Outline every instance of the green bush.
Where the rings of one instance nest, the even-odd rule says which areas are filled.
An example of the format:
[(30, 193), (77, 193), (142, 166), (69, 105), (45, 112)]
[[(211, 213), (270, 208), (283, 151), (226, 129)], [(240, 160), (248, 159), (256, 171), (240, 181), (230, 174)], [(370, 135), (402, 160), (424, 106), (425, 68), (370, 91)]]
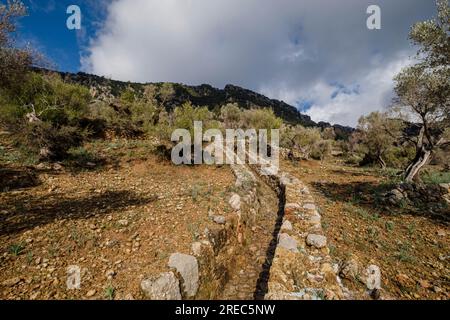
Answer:
[(220, 109), (220, 119), (223, 123), (226, 129), (238, 129), (240, 125), (241, 120), (242, 112), (238, 106), (237, 104), (227, 104)]
[(185, 129), (189, 131), (192, 137), (194, 132), (194, 121), (203, 121), (203, 130), (207, 130), (215, 127), (218, 124), (213, 120), (213, 116), (207, 107), (195, 107), (190, 103), (185, 103), (180, 107), (175, 108), (173, 115), (173, 125), (174, 129)]
[(282, 120), (274, 115), (273, 110), (269, 109), (252, 109), (250, 110), (246, 110), (242, 113), (241, 118), (241, 122), (244, 129), (254, 129), (258, 130), (263, 129), (269, 130), (274, 129), (280, 129), (282, 125)]
[(80, 85), (65, 83), (59, 75), (43, 75), (31, 72), (25, 78), (21, 86), (17, 90), (13, 91), (5, 89), (0, 90), (2, 112), (0, 117), (2, 122), (10, 125), (14, 125), (22, 121), (27, 113), (34, 112), (39, 119), (45, 122), (49, 122), (55, 125), (76, 125), (78, 121), (86, 115), (91, 97), (88, 89)]

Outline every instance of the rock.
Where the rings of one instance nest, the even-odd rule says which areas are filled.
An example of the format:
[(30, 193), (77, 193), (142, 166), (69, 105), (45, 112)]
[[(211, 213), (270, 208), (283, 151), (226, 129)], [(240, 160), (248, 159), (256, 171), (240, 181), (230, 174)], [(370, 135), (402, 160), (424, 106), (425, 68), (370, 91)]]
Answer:
[(192, 253), (196, 256), (200, 256), (201, 254), (201, 250), (202, 244), (199, 242), (194, 242), (191, 247)]
[(426, 280), (419, 280), (418, 282), (421, 287), (425, 289), (427, 289), (431, 287), (431, 284)]
[(96, 294), (96, 290), (94, 289), (90, 290), (89, 290), (86, 295), (86, 297), (92, 297)]
[(284, 230), (288, 231), (292, 231), (293, 229), (292, 223), (288, 220), (285, 220), (282, 225), (280, 230), (282, 231)]
[(447, 233), (446, 232), (445, 230), (441, 229), (440, 228), (437, 232), (437, 235), (441, 237), (445, 237)]
[(53, 164), (53, 169), (57, 171), (61, 171), (63, 168), (64, 167), (60, 164), (58, 163), (54, 163), (56, 164)]
[(179, 253), (175, 253), (170, 256), (168, 266), (175, 269), (180, 274), (183, 279), (183, 283), (184, 291), (187, 297), (194, 297), (197, 292), (199, 284), (199, 277), (198, 264), (197, 259), (193, 256), (188, 255)]
[(238, 211), (240, 210), (241, 202), (240, 196), (237, 194), (233, 194), (229, 201), (230, 206), (236, 211)]
[(385, 197), (390, 204), (396, 205), (400, 202), (405, 199), (405, 194), (404, 196), (403, 191), (397, 188), (392, 190), (385, 195)]
[(310, 234), (307, 236), (306, 243), (310, 246), (312, 246), (319, 249), (326, 247), (327, 243), (327, 239), (325, 236), (314, 234)]
[(285, 209), (293, 209), (293, 210), (297, 209), (301, 209), (300, 205), (296, 203), (288, 203), (285, 205)]
[(36, 169), (41, 170), (47, 169), (49, 167), (44, 163), (38, 163), (40, 164), (36, 165)]
[(88, 162), (87, 161), (86, 166), (90, 168), (94, 168), (96, 165), (96, 164), (92, 162)]
[(167, 273), (162, 273), (158, 276), (142, 280), (140, 285), (142, 291), (146, 297), (152, 300), (181, 300), (181, 297), (179, 285), (179, 281), (173, 272), (165, 272)]
[(278, 246), (285, 249), (295, 253), (299, 252), (298, 249), (298, 245), (296, 240), (287, 234), (285, 233), (283, 233), (279, 235), (278, 244)]
[(309, 204), (305, 204), (303, 207), (304, 209), (311, 210), (316, 210), (316, 206), (314, 204), (308, 203)]
[(443, 291), (440, 287), (436, 286), (434, 286), (433, 289), (434, 292), (437, 293), (441, 293)]
[(107, 278), (108, 279), (112, 279), (116, 274), (116, 272), (114, 270), (110, 269), (111, 270), (107, 270), (105, 274), (105, 275)]
[(351, 280), (355, 279), (359, 273), (359, 264), (355, 257), (351, 256), (350, 258), (345, 261), (342, 265), (339, 275), (343, 278)]
[(10, 287), (14, 286), (20, 282), (21, 280), (21, 278), (19, 277), (16, 277), (9, 279), (2, 282), (2, 286)]
[(375, 265), (371, 265), (366, 269), (367, 274), (366, 285), (367, 289), (372, 290), (380, 290), (381, 288), (381, 272), (379, 267)]
[(226, 223), (226, 218), (223, 216), (214, 216), (213, 219), (214, 222), (218, 224), (222, 224), (222, 225)]
[(309, 222), (312, 224), (320, 224), (321, 222), (321, 216), (319, 214), (315, 214), (311, 216), (310, 215)]
[(127, 219), (120, 219), (122, 220), (118, 220), (118, 224), (124, 227), (128, 226), (129, 223)]

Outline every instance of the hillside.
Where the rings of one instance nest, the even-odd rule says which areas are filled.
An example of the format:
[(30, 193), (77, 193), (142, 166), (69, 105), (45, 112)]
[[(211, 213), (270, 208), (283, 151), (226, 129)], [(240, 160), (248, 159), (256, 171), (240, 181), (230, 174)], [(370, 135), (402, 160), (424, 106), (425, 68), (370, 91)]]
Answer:
[[(171, 83), (175, 92), (170, 98), (163, 102), (168, 110), (172, 110), (176, 107), (188, 101), (197, 106), (207, 106), (211, 111), (228, 103), (237, 103), (242, 109), (259, 108), (268, 108), (273, 109), (275, 114), (289, 124), (299, 124), (306, 127), (333, 127), (338, 135), (345, 137), (349, 135), (353, 130), (352, 128), (339, 125), (334, 125), (324, 122), (316, 123), (310, 117), (299, 112), (295, 107), (284, 102), (275, 99), (271, 99), (263, 95), (247, 89), (231, 84), (226, 85), (223, 89), (219, 89), (207, 84), (203, 84), (198, 86), (194, 86), (176, 83)], [(66, 81), (80, 84), (89, 87), (96, 98), (101, 100), (114, 98), (120, 95), (126, 88), (131, 87), (137, 92), (142, 93), (146, 85), (154, 85), (160, 87), (165, 83), (140, 83), (126, 82), (108, 79), (104, 77), (89, 74), (81, 72), (74, 74), (75, 73), (58, 72)], [(48, 70), (40, 69), (35, 70), (42, 72), (48, 72)], [(161, 99), (157, 96), (158, 102), (161, 103)]]

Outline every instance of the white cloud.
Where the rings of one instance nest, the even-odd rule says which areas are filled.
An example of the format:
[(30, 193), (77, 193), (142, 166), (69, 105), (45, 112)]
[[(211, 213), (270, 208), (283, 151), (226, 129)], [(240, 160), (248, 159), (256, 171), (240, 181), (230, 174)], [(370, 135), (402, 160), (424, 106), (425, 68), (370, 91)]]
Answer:
[[(434, 12), (433, 4), (426, 0), (376, 0), (382, 9), (382, 31), (369, 31), (366, 27), (366, 8), (373, 0), (307, 1), (285, 0), (117, 0), (109, 4), (107, 17), (102, 28), (91, 42), (88, 50), (82, 60), (83, 68), (87, 71), (117, 79), (146, 82), (169, 81), (193, 84), (208, 83), (220, 87), (231, 83), (255, 90), (290, 103), (311, 98), (315, 104), (309, 112), (314, 119), (354, 125), (356, 120), (361, 114), (382, 107), (392, 87), (391, 79), (396, 67), (405, 63), (404, 52), (408, 49), (407, 34), (409, 27), (413, 22), (430, 16)], [(329, 98), (335, 89), (330, 83), (360, 86), (360, 95), (339, 95), (334, 99)]]

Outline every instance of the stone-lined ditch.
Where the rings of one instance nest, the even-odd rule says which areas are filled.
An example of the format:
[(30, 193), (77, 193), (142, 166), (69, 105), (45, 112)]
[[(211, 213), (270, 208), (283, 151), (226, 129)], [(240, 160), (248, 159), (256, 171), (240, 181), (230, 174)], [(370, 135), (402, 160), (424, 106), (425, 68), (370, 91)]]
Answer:
[(229, 202), (234, 214), (227, 221), (205, 231), (205, 240), (193, 243), (191, 255), (175, 253), (169, 257), (168, 272), (144, 279), (141, 284), (142, 291), (150, 299), (325, 299), (342, 299), (350, 296), (337, 277), (339, 267), (331, 261), (326, 238), (323, 234), (320, 215), (309, 191), (299, 180), (283, 173), (266, 177), (255, 165), (251, 169), (244, 165), (231, 165), (236, 178), (236, 191), (231, 197)]

